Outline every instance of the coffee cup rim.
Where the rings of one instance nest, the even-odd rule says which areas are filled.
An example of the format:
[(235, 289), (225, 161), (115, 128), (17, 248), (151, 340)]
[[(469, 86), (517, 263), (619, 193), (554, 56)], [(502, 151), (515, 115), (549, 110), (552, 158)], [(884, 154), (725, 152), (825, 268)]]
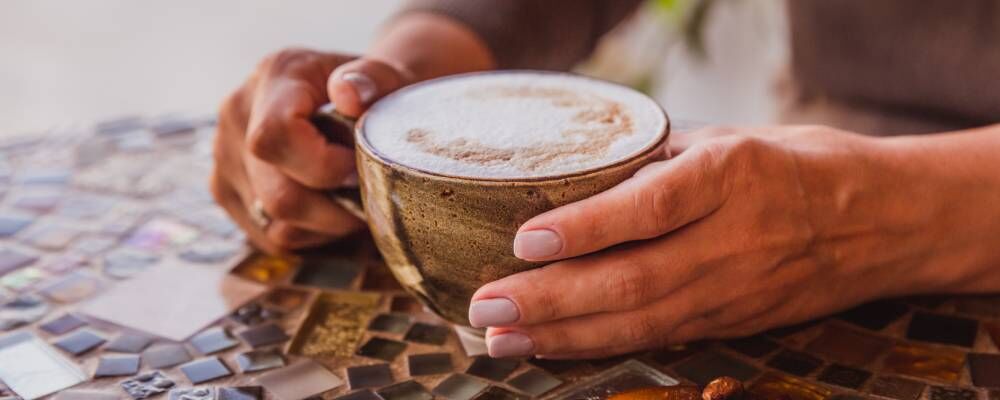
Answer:
[[(368, 141), (364, 131), (367, 112), (360, 117), (355, 125), (354, 131), (356, 148), (370, 156), (395, 169), (401, 169), (415, 174), (459, 181), (504, 184), (533, 183), (562, 180), (590, 175), (631, 163), (638, 159), (644, 158), (653, 152), (664, 147), (671, 133), (671, 121), (665, 109), (653, 98), (647, 94), (623, 84), (571, 72), (522, 69), (497, 70), (470, 72), (445, 76), (422, 81), (406, 86), (387, 95), (383, 100), (420, 87), (442, 81), (477, 75), (505, 74), (509, 73), (522, 74), (540, 74), (570, 76), (617, 86), (631, 90), (646, 98), (659, 110), (664, 119), (663, 129), (656, 140), (629, 156), (612, 163), (566, 173), (531, 177), (509, 178), (474, 177), (434, 172), (403, 164), (389, 158), (385, 155), (378, 152)], [(668, 149), (661, 149), (666, 153)]]

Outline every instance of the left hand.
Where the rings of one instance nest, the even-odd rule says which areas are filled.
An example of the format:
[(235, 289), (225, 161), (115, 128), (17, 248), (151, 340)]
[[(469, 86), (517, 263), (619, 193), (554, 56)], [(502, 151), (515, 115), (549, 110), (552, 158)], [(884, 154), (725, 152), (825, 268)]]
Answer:
[(676, 158), (647, 166), (630, 179), (599, 195), (541, 214), (521, 226), (514, 245), (515, 256), (531, 261), (556, 261), (544, 267), (509, 276), (481, 287), (474, 295), (469, 317), (474, 326), (488, 326), (487, 341), (491, 357), (534, 355), (552, 358), (593, 358), (702, 339), (742, 336), (827, 314), (878, 297), (912, 292), (917, 282), (906, 269), (906, 239), (920, 234), (916, 224), (891, 225), (887, 220), (912, 222), (921, 211), (883, 196), (886, 188), (900, 185), (876, 162), (882, 155), (876, 140), (828, 128), (810, 126), (745, 129), (716, 128), (672, 136)]

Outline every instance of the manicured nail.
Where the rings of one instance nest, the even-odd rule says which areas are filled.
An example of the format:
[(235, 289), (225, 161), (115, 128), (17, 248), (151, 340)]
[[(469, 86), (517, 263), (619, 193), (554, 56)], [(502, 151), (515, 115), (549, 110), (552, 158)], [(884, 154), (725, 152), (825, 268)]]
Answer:
[(559, 235), (550, 230), (544, 229), (521, 232), (515, 236), (514, 243), (514, 253), (516, 257), (530, 260), (543, 258), (555, 255), (561, 251), (563, 245)]
[(478, 328), (493, 326), (501, 326), (511, 324), (517, 321), (520, 317), (519, 312), (516, 306), (511, 300), (504, 298), (497, 298), (493, 299), (481, 300), (471, 303), (469, 310), (469, 319), (472, 326)]
[(358, 95), (361, 102), (367, 104), (374, 99), (377, 92), (377, 87), (373, 80), (366, 75), (359, 72), (346, 72), (340, 78), (351, 85)]
[(526, 356), (532, 354), (534, 347), (533, 341), (527, 336), (523, 334), (515, 332), (510, 332), (488, 338), (487, 341), (488, 352), (491, 357), (498, 358), (520, 356)]

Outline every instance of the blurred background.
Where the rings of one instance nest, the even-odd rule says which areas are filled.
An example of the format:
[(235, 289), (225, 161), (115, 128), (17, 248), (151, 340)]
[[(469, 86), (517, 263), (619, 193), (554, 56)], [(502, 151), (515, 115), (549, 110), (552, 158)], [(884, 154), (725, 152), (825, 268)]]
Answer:
[[(363, 51), (384, 22), (398, 6), (401, 0), (287, 0), (279, 2), (262, 0), (141, 2), (126, 0), (61, 1), (57, 0), (2, 0), (0, 10), (0, 136), (31, 133), (69, 124), (84, 124), (130, 114), (155, 115), (178, 112), (202, 114), (214, 112), (220, 100), (247, 76), (257, 61), (267, 54), (290, 45), (358, 53)], [(782, 2), (770, 0), (715, 0), (693, 35), (685, 26), (697, 2), (680, 0), (651, 0), (639, 15), (608, 37), (593, 58), (580, 67), (582, 72), (630, 84), (655, 95), (672, 117), (730, 123), (766, 123), (776, 110), (771, 92), (772, 76), (784, 64), (787, 50)]]

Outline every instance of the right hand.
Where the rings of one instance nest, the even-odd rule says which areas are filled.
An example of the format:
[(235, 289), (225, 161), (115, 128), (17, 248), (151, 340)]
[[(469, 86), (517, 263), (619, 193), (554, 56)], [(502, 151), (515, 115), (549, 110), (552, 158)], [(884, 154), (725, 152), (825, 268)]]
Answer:
[[(376, 99), (411, 82), (408, 74), (380, 61), (337, 54), (298, 49), (287, 49), (266, 57), (244, 83), (224, 101), (219, 112), (217, 132), (214, 143), (214, 168), (211, 180), (211, 190), (216, 200), (243, 229), (252, 243), (270, 253), (320, 245), (362, 229), (365, 224), (330, 200), (325, 192), (340, 186), (356, 172), (353, 149), (327, 142), (310, 122), (309, 117), (319, 106), (332, 101), (342, 114), (357, 117)], [(271, 221), (264, 226), (258, 225), (250, 211), (258, 200)]]

